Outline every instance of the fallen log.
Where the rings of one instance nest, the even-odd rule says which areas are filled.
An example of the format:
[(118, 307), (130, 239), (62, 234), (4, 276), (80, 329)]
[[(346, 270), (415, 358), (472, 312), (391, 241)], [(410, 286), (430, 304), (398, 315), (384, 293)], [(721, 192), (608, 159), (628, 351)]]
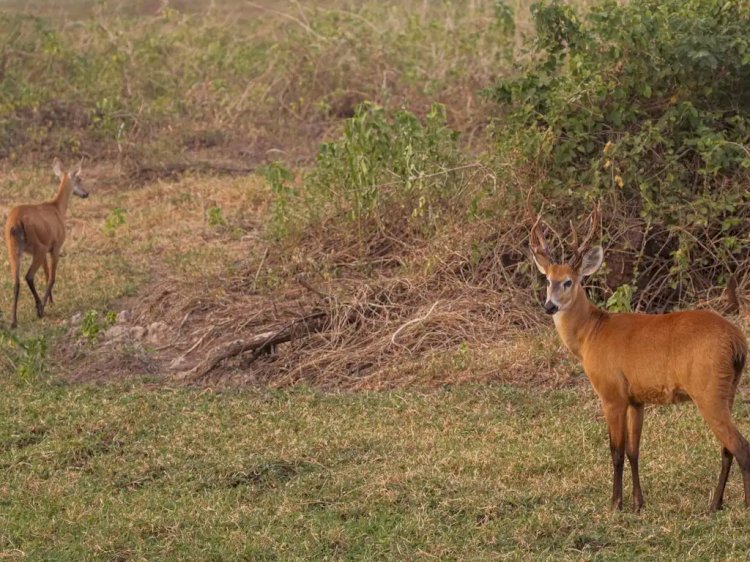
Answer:
[(196, 382), (205, 377), (221, 363), (227, 359), (241, 355), (252, 351), (252, 356), (247, 360), (248, 365), (264, 354), (272, 352), (274, 347), (279, 344), (289, 342), (322, 330), (327, 325), (328, 313), (320, 311), (310, 314), (295, 320), (276, 331), (257, 334), (245, 339), (237, 339), (226, 343), (221, 346), (212, 354), (190, 370), (182, 372), (177, 375), (180, 380)]

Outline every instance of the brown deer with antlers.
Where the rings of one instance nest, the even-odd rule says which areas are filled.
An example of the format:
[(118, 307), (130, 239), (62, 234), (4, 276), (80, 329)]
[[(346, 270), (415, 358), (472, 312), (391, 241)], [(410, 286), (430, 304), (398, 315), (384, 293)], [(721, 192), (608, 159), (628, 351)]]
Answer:
[(684, 311), (661, 315), (626, 313), (613, 314), (599, 309), (589, 302), (581, 281), (596, 271), (603, 261), (603, 247), (590, 245), (596, 232), (600, 213), (597, 205), (590, 215), (590, 230), (579, 246), (573, 227), (574, 252), (568, 263), (555, 263), (543, 234), (540, 214), (530, 231), (530, 244), (533, 260), (548, 282), (544, 311), (552, 315), (557, 332), (568, 349), (581, 360), (585, 372), (600, 399), (608, 427), (613, 469), (612, 508), (622, 509), (622, 484), (624, 461), (626, 454), (632, 470), (634, 508), (638, 512), (644, 504), (638, 469), (639, 447), (645, 404), (667, 404), (692, 400), (723, 447), (719, 480), (710, 506), (712, 510), (720, 509), (733, 458), (737, 459), (742, 472), (746, 507), (750, 507), (750, 447), (732, 419), (731, 410), (747, 354), (747, 341), (738, 328), (714, 312), (702, 310)]
[[(28, 286), (34, 298), (38, 317), (42, 318), (47, 302), (54, 303), (52, 294), (60, 252), (65, 239), (65, 226), (64, 221), (71, 193), (83, 198), (89, 196), (82, 184), (80, 163), (68, 172), (63, 171), (61, 161), (56, 158), (53, 163), (53, 172), (61, 180), (56, 197), (51, 201), (38, 204), (17, 206), (11, 210), (6, 221), (4, 232), (14, 284), (11, 328), (17, 327), (17, 308), (20, 289), (20, 273), (21, 259), (24, 252), (32, 254), (32, 262), (25, 277)], [(48, 281), (43, 301), (38, 295), (33, 278), (41, 265)], [(47, 263), (47, 254), (50, 254), (50, 264)]]

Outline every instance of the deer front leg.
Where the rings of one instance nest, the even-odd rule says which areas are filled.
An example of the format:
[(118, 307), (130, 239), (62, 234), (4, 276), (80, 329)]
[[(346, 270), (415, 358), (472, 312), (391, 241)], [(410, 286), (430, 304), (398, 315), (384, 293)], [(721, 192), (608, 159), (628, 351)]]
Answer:
[(44, 261), (45, 272), (47, 273), (47, 286), (44, 299), (44, 306), (49, 299), (50, 304), (54, 304), (52, 293), (56, 278), (56, 272), (59, 259), (60, 251), (52, 249), (54, 250), (50, 254), (50, 268), (48, 269), (46, 257)]
[(613, 478), (612, 509), (622, 510), (623, 500), (622, 487), (626, 437), (626, 424), (627, 404), (621, 404), (603, 403), (604, 414), (608, 425), (610, 446), (613, 468)]

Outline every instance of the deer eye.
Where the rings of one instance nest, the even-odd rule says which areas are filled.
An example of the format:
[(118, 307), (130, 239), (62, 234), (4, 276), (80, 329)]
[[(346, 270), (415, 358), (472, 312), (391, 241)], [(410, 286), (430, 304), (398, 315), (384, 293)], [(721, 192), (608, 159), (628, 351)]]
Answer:
[(563, 287), (566, 289), (569, 289), (572, 285), (572, 280), (568, 279), (563, 283)]

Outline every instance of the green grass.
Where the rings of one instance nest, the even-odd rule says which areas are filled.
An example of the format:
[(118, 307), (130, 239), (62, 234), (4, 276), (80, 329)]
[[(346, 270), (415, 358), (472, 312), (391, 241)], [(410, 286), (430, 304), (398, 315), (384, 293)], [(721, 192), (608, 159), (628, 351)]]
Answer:
[[(741, 558), (750, 547), (750, 519), (742, 505), (737, 469), (727, 490), (727, 510), (714, 516), (705, 513), (720, 463), (717, 444), (690, 406), (648, 411), (641, 464), (647, 504), (643, 514), (609, 512), (610, 466), (604, 425), (590, 391), (523, 391), (509, 387), (461, 387), (428, 394), (397, 392), (330, 395), (308, 390), (217, 393), (147, 386), (71, 386), (42, 382), (31, 386), (5, 380), (0, 398), (0, 557), (59, 560), (112, 559), (464, 559), (671, 559), (688, 556), (693, 559)], [(748, 405), (737, 407), (747, 434)]]

